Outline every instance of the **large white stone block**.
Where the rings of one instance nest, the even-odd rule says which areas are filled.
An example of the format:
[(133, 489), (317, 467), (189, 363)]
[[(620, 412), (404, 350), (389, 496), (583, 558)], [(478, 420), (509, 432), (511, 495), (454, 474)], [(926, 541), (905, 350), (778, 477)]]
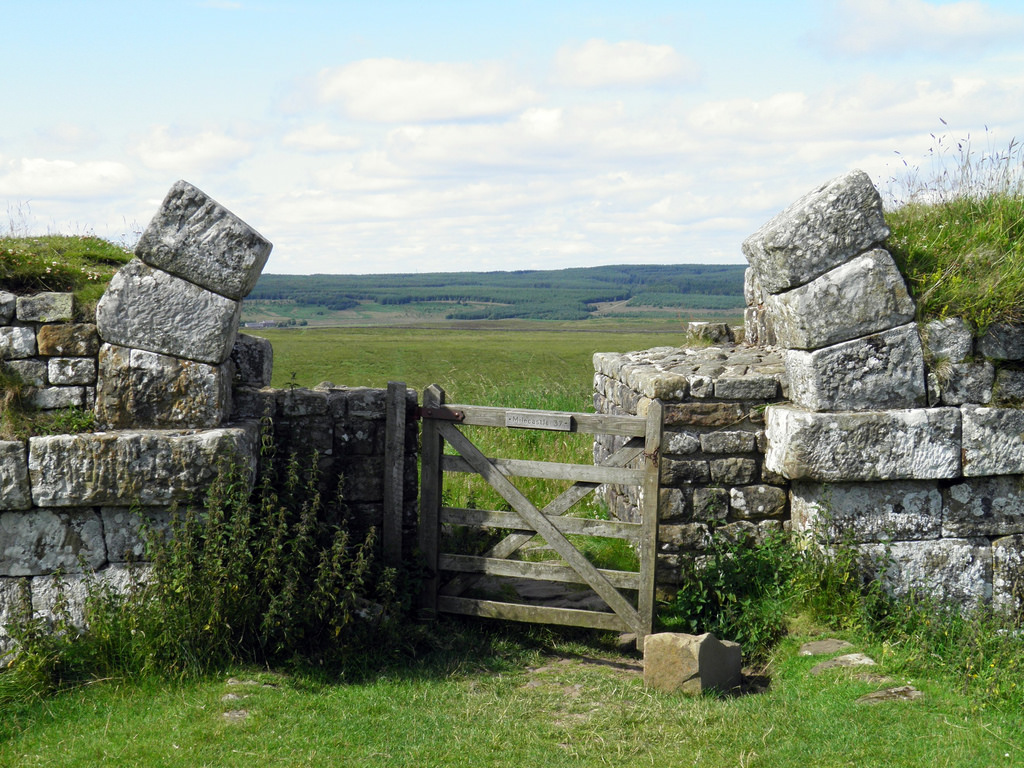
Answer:
[(766, 435), (768, 446), (765, 459), (765, 468), (792, 480), (844, 481), (866, 481), (904, 479), (937, 479), (958, 477), (960, 472), (960, 410), (955, 408), (915, 409), (861, 412), (816, 413), (788, 406), (769, 406), (766, 412)]
[(992, 547), (987, 538), (965, 538), (883, 544), (867, 544), (860, 547), (867, 575), (882, 579), (885, 589), (891, 594), (901, 597), (912, 594), (925, 595), (940, 603), (971, 608), (987, 603), (993, 595), (993, 558)]
[(943, 500), (937, 481), (898, 480), (872, 483), (818, 483), (795, 481), (791, 487), (792, 530), (828, 542), (854, 541), (861, 542), (937, 539), (941, 535)]
[(914, 318), (915, 307), (907, 292), (904, 281), (890, 254), (883, 249), (874, 249), (818, 277), (809, 283), (784, 293), (769, 296), (766, 305), (778, 346), (797, 349), (817, 349), (908, 323)]

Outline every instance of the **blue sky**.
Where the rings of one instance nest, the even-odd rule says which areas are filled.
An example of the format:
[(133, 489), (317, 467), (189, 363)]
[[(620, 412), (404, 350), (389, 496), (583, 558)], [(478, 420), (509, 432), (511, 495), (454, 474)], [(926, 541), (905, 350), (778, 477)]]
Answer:
[(261, 231), (276, 245), (266, 272), (351, 273), (554, 268), (619, 263), (742, 263), (741, 240), (800, 194), (852, 168), (864, 168), (884, 191), (905, 160), (930, 172), (929, 151), (970, 136), (975, 153), (1004, 149), (1024, 130), (1024, 5), (1014, 0), (849, 0), (562, 2), (433, 2), (273, 0), (149, 0), (72, 2), (0, 0), (5, 35), (2, 56), (4, 98), (0, 108), (0, 229), (126, 237), (147, 223), (170, 185), (179, 177), (191, 181)]

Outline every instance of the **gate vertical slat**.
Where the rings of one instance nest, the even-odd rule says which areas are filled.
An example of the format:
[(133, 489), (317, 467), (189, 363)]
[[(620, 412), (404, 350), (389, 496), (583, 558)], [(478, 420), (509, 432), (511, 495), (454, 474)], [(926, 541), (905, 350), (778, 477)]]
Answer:
[(407, 389), (404, 382), (388, 382), (386, 399), (384, 505), (382, 532), (383, 551), (385, 560), (389, 565), (397, 566), (402, 561), (402, 530), (404, 495), (405, 436), (406, 428), (406, 397)]
[[(437, 422), (424, 418), (422, 428), (420, 508), (419, 544), (428, 574), (423, 583), (420, 606), (422, 614), (432, 618), (437, 612), (439, 541), (440, 526), (439, 521), (442, 492), (441, 456), (443, 452), (443, 439), (438, 431)], [(423, 409), (436, 409), (445, 403), (445, 391), (436, 385), (431, 385), (423, 393)]]
[(642, 651), (644, 636), (653, 632), (655, 582), (657, 557), (657, 541), (660, 512), (660, 450), (663, 434), (663, 407), (661, 401), (655, 400), (648, 405), (645, 445), (643, 456), (645, 475), (642, 487), (641, 522), (643, 530), (640, 546), (640, 583), (638, 601), (638, 609), (644, 631), (637, 634), (637, 648)]

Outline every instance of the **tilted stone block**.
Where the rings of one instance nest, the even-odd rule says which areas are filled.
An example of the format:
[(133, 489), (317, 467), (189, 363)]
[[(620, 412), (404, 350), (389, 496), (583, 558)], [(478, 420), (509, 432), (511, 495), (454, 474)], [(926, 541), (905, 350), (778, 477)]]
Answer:
[(219, 426), (231, 411), (231, 367), (227, 365), (213, 365), (104, 343), (99, 355), (99, 375), (95, 411), (101, 429), (142, 428), (207, 428)]
[(967, 477), (995, 475), (1024, 474), (1024, 410), (1013, 408), (995, 408), (965, 405), (961, 409), (963, 416), (963, 474)]
[(38, 354), (48, 356), (77, 357), (95, 356), (99, 349), (100, 344), (96, 325), (91, 323), (60, 323), (40, 326), (37, 333)]
[(696, 695), (712, 690), (724, 692), (737, 688), (741, 681), (742, 653), (739, 644), (728, 641), (720, 641), (711, 633), (696, 636), (680, 633), (658, 633), (646, 637), (644, 643), (644, 682), (647, 687), (670, 693), (680, 691), (687, 694)]
[(239, 334), (232, 348), (230, 359), (235, 366), (234, 379), (234, 385), (258, 388), (270, 386), (273, 372), (273, 348), (271, 342), (266, 339), (245, 334)]
[(240, 303), (149, 266), (135, 259), (116, 273), (97, 306), (97, 323), (100, 336), (104, 342), (214, 364), (222, 363), (228, 358), (237, 333), (241, 308)]
[(977, 340), (976, 348), (979, 354), (984, 357), (997, 360), (1018, 361), (1024, 360), (1024, 324), (1018, 323), (996, 323), (989, 327), (983, 336)]
[(272, 244), (250, 226), (188, 182), (178, 181), (171, 188), (161, 206), (141, 237), (135, 249), (136, 256), (149, 265), (170, 273), (209, 290), (238, 301), (248, 294), (255, 285), (271, 251)]
[(1019, 617), (1024, 613), (1024, 535), (1012, 535), (995, 540), (992, 544), (993, 560), (993, 592), (992, 599), (993, 607)]
[(815, 413), (787, 406), (770, 406), (766, 412), (766, 433), (768, 448), (765, 459), (765, 468), (791, 480), (848, 481), (868, 481), (898, 479), (937, 479), (958, 477), (960, 472), (960, 410), (955, 408), (915, 409), (869, 412)]
[(36, 354), (36, 335), (32, 328), (26, 327), (0, 327), (0, 360), (9, 360), (29, 358)]
[(993, 477), (971, 478), (950, 486), (944, 493), (942, 536), (950, 538), (973, 536), (991, 536), (1024, 533), (1024, 478), (1018, 475), (1012, 476), (1003, 475)]
[(20, 441), (0, 441), (0, 510), (22, 510), (31, 507), (31, 500), (29, 480), (27, 465), (27, 454), (26, 445)]
[(92, 509), (71, 509), (55, 511), (47, 509), (28, 511), (12, 511), (0, 513), (0, 576), (27, 576), (48, 574), (60, 569), (66, 572), (81, 571), (81, 560), (93, 569), (106, 563), (106, 553), (100, 516)]
[(73, 314), (73, 295), (69, 293), (44, 292), (30, 296), (18, 296), (16, 313), (18, 320), (25, 322), (58, 322), (71, 321)]
[(898, 597), (908, 596), (912, 593), (927, 595), (941, 603), (961, 606), (966, 609), (976, 607), (989, 602), (993, 593), (993, 557), (991, 544), (984, 538), (964, 538), (878, 544), (866, 544), (859, 547), (862, 557), (863, 569), (869, 578), (881, 578), (886, 591)]
[(930, 321), (925, 325), (922, 333), (926, 356), (929, 362), (944, 360), (953, 363), (960, 363), (972, 355), (974, 342), (972, 329), (962, 318), (953, 317)]
[(34, 504), (44, 507), (95, 505), (130, 506), (134, 504), (149, 506), (167, 505), (175, 501), (190, 501), (205, 491), (222, 461), (237, 462), (251, 471), (255, 466), (257, 427), (254, 422), (239, 426), (195, 432), (176, 433), (168, 431), (128, 431), (49, 436), (30, 438), (28, 463)]
[(907, 292), (903, 278), (889, 253), (881, 249), (875, 249), (825, 273), (811, 282), (782, 294), (770, 296), (766, 304), (778, 347), (799, 349), (817, 349), (905, 324), (914, 319), (915, 307)]
[(890, 233), (884, 220), (881, 198), (865, 172), (852, 171), (808, 193), (767, 223), (756, 233), (745, 240), (741, 248), (756, 274), (756, 282), (770, 293), (778, 293), (803, 284), (884, 240)]
[(50, 384), (63, 386), (74, 385), (86, 385), (95, 383), (97, 375), (97, 367), (96, 360), (91, 357), (54, 357), (47, 360), (47, 377)]
[(897, 328), (810, 352), (799, 350), (787, 350), (786, 365), (792, 403), (800, 407), (815, 411), (843, 411), (912, 408), (926, 405), (925, 372), (921, 345), (915, 323), (911, 323)]
[(934, 539), (940, 538), (943, 513), (943, 498), (936, 481), (903, 480), (871, 483), (822, 483), (794, 482), (791, 487), (792, 528), (795, 532), (809, 535), (820, 541), (837, 542), (848, 540), (863, 542)]

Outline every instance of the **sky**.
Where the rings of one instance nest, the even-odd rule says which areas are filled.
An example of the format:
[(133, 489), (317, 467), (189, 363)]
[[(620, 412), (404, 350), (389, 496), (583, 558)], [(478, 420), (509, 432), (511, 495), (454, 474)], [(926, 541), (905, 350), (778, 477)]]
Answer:
[(193, 183), (275, 243), (265, 272), (299, 274), (519, 270), (622, 264), (743, 263), (741, 241), (800, 195), (854, 168), (866, 170), (887, 200), (900, 194), (898, 181), (915, 168), (925, 177), (969, 144), (972, 158), (1006, 150), (1015, 137), (1024, 139), (1024, 4), (1016, 0), (722, 0), (542, 1), (254, 0), (0, 0), (4, 39), (0, 62), (4, 85), (0, 111), (0, 233), (94, 234), (131, 245), (177, 178)]

